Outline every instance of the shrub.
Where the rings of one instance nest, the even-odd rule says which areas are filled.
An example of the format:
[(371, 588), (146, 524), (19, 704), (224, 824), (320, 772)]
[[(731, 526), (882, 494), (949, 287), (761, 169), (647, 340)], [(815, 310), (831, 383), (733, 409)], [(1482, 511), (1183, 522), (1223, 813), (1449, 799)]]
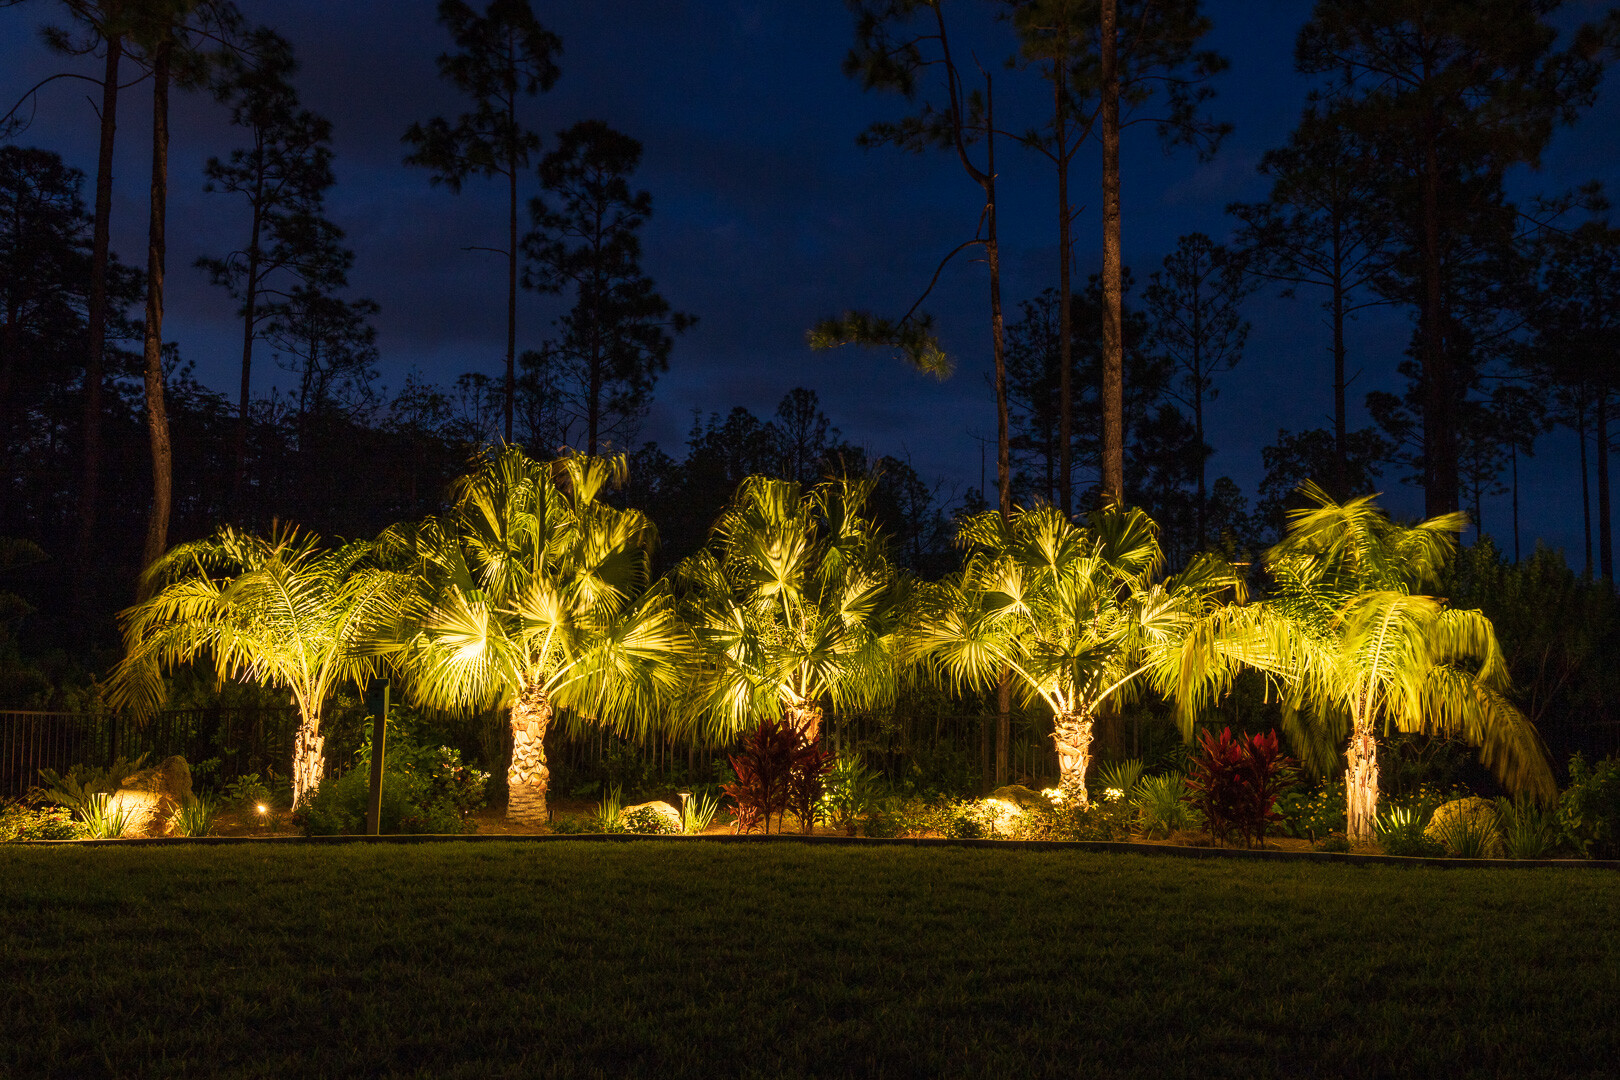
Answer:
[(768, 835), (771, 815), (776, 815), (778, 832), (786, 813), (793, 810), (805, 832), (809, 832), (816, 817), (816, 808), (824, 789), (826, 775), (833, 767), (833, 755), (815, 748), (794, 726), (775, 719), (765, 719), (745, 741), (741, 753), (729, 758), (737, 779), (722, 789), (733, 801), (735, 816), (733, 831), (745, 833), (762, 826)]
[(1280, 794), (1276, 809), (1282, 816), (1282, 830), (1285, 835), (1313, 840), (1346, 831), (1346, 792), (1341, 784), (1325, 783), (1313, 792), (1300, 788)]
[(1200, 752), (1187, 779), (1188, 799), (1203, 815), (1213, 837), (1226, 843), (1236, 839), (1248, 845), (1262, 842), (1268, 825), (1282, 820), (1275, 808), (1279, 794), (1296, 783), (1297, 772), (1291, 759), (1281, 753), (1276, 733), (1233, 736), (1229, 727), (1216, 736), (1207, 731), (1200, 734)]
[(1609, 858), (1620, 856), (1620, 760), (1610, 756), (1589, 767), (1581, 754), (1575, 754), (1569, 765), (1570, 785), (1562, 795), (1558, 809), (1558, 819), (1567, 842), (1585, 858)]
[(1375, 822), (1375, 831), (1385, 854), (1395, 856), (1420, 857), (1436, 857), (1444, 854), (1444, 847), (1434, 839), (1425, 834), (1425, 823), (1421, 814), (1411, 807), (1393, 806), (1380, 813)]
[(1131, 805), (1135, 815), (1135, 827), (1145, 836), (1152, 838), (1168, 838), (1173, 832), (1190, 831), (1199, 827), (1201, 820), (1195, 808), (1185, 801), (1186, 786), (1185, 777), (1180, 774), (1143, 777), (1138, 783)]
[(220, 801), (222, 805), (235, 808), (251, 808), (261, 805), (268, 805), (272, 800), (272, 794), (269, 787), (257, 773), (249, 773), (224, 785), (220, 793)]
[(951, 824), (956, 815), (955, 807), (948, 802), (917, 797), (891, 796), (875, 802), (861, 821), (861, 830), (867, 836), (873, 838), (913, 837), (934, 834), (949, 835)]
[(840, 751), (826, 777), (824, 794), (821, 799), (820, 813), (834, 828), (854, 837), (860, 820), (869, 812), (879, 795), (881, 784), (879, 773), (864, 766), (858, 753), (851, 748)]
[(719, 795), (694, 792), (683, 800), (681, 810), (682, 821), (681, 832), (685, 834), (695, 834), (703, 832), (711, 825), (719, 806)]
[[(466, 833), (476, 827), (469, 814), (484, 803), (487, 774), (461, 764), (459, 752), (440, 746), (423, 755), (402, 753), (399, 768), (392, 750), (388, 753), (382, 784), (379, 831), (383, 833)], [(365, 832), (370, 789), (370, 768), (358, 766), (339, 777), (322, 783), (295, 817), (308, 835), (356, 834)]]
[(1504, 855), (1513, 859), (1538, 859), (1548, 857), (1558, 845), (1560, 831), (1556, 811), (1549, 810), (1528, 799), (1513, 800), (1498, 798), (1495, 803), (1498, 829), (1501, 835)]
[(1502, 855), (1502, 838), (1498, 830), (1494, 806), (1482, 798), (1469, 797), (1448, 802), (1439, 807), (1425, 830), (1427, 836), (1443, 845), (1448, 856), (1464, 858), (1493, 858)]
[(1044, 807), (1038, 804), (1026, 807), (1023, 814), (1016, 821), (1012, 836), (1018, 839), (1081, 841), (1121, 841), (1129, 839), (1132, 809), (1124, 799), (1091, 801), (1083, 808), (1073, 799), (1056, 801)]
[(171, 823), (176, 834), (185, 837), (203, 837), (212, 834), (216, 812), (216, 804), (211, 800), (190, 794), (174, 812)]
[(630, 833), (648, 835), (660, 835), (673, 834), (680, 831), (663, 813), (651, 806), (643, 806), (620, 816), (623, 831)]
[[(105, 769), (82, 764), (73, 766), (63, 775), (48, 769), (40, 769), (40, 775), (44, 783), (41, 798), (66, 807), (82, 821), (86, 820), (96, 796), (109, 796), (117, 792), (126, 778), (142, 769), (147, 755), (143, 753), (132, 760), (120, 757)], [(99, 803), (104, 811), (107, 800), (103, 797)]]
[(82, 823), (84, 836), (91, 839), (110, 839), (123, 837), (133, 821), (135, 810), (125, 802), (113, 804), (111, 795), (103, 792), (86, 795), (80, 809), (76, 815)]
[(31, 807), (21, 804), (12, 804), (0, 809), (0, 842), (15, 842), (77, 839), (81, 835), (82, 827), (67, 809), (59, 807)]
[(621, 785), (612, 785), (604, 790), (596, 812), (591, 821), (594, 831), (605, 833), (619, 833), (625, 831), (623, 820), (623, 794)]
[(1128, 801), (1132, 799), (1143, 772), (1143, 763), (1141, 759), (1127, 759), (1123, 761), (1109, 763), (1101, 767), (1098, 772), (1098, 780), (1103, 791), (1118, 791), (1121, 797)]

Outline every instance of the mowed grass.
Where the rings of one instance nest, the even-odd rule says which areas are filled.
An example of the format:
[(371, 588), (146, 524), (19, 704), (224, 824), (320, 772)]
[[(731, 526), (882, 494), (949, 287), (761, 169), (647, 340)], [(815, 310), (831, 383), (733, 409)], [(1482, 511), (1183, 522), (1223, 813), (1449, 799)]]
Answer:
[(418, 1076), (469, 1077), (995, 1076), (1004, 1078), (1122, 1076), (1614, 1076), (1620, 1056), (1620, 875), (1596, 870), (1457, 870), (1184, 859), (1108, 853), (688, 844), (476, 844), (0, 849), (0, 1076)]

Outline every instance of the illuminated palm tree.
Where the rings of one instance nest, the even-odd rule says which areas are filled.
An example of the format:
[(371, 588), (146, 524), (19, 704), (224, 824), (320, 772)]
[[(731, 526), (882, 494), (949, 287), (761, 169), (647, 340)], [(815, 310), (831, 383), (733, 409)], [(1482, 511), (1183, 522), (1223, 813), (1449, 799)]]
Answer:
[(509, 770), (508, 818), (528, 823), (545, 822), (548, 778), (543, 739), (558, 707), (627, 735), (643, 735), (659, 722), (680, 684), (691, 640), (677, 621), (667, 590), (650, 587), (650, 557), (657, 540), (655, 527), (638, 511), (617, 509), (598, 500), (605, 487), (624, 483), (628, 469), (625, 456), (597, 457), (571, 453), (548, 464), (531, 460), (514, 446), (489, 451), (455, 489), (453, 508), (442, 518), (396, 527), (385, 534), (384, 546), (411, 567), (420, 584), (392, 647), (407, 693), (421, 705), (456, 710), (507, 706), (514, 745)]
[(1288, 536), (1267, 554), (1267, 568), (1274, 583), (1270, 596), (1246, 614), (1247, 631), (1228, 636), (1230, 655), (1273, 674), (1289, 689), (1285, 721), (1307, 740), (1347, 736), (1347, 829), (1352, 842), (1371, 841), (1378, 797), (1377, 735), (1380, 730), (1457, 735), (1480, 748), (1482, 759), (1510, 789), (1546, 800), (1557, 793), (1546, 752), (1532, 724), (1509, 699), (1510, 679), (1490, 620), (1479, 611), (1451, 609), (1443, 598), (1426, 594), (1455, 552), (1455, 535), (1468, 525), (1465, 514), (1446, 514), (1406, 528), (1391, 522), (1368, 495), (1340, 504), (1311, 482), (1300, 489), (1316, 506), (1293, 512)]
[(724, 739), (764, 718), (781, 716), (813, 742), (818, 738), (823, 706), (878, 705), (894, 698), (897, 676), (891, 649), (903, 589), (882, 539), (862, 510), (876, 483), (874, 478), (828, 480), (804, 494), (797, 483), (756, 476), (745, 479), (715, 526), (709, 546), (681, 564), (675, 575), (683, 615), (699, 642), (699, 663), (686, 710), (713, 738)]
[(1242, 582), (1224, 560), (1203, 554), (1180, 574), (1161, 578), (1162, 555), (1154, 522), (1140, 510), (1107, 509), (1092, 516), (1087, 527), (1075, 525), (1052, 506), (1016, 510), (1009, 521), (994, 512), (975, 515), (962, 523), (957, 540), (969, 553), (962, 572), (920, 589), (903, 637), (905, 659), (928, 667), (941, 681), (963, 690), (993, 687), (1004, 665), (1027, 700), (1041, 699), (1054, 714), (1054, 735), (1064, 796), (1085, 805), (1093, 726), (1102, 708), (1126, 700), (1149, 686), (1180, 701), (1202, 703), (1229, 682), (1233, 660), (1215, 648), (1215, 632), (1234, 599), (1241, 599)]
[(130, 707), (139, 719), (160, 708), (166, 693), (163, 672), (203, 657), (210, 657), (220, 678), (244, 679), (289, 690), (301, 717), (293, 750), (292, 787), (294, 807), (303, 803), (319, 785), (322, 769), (321, 711), (335, 690), (347, 681), (361, 686), (377, 669), (367, 643), (392, 620), (410, 593), (409, 577), (369, 565), (372, 545), (357, 542), (326, 550), (314, 535), (299, 535), (297, 528), (277, 526), (264, 539), (226, 527), (211, 538), (174, 547), (147, 571), (146, 580), (155, 595), (120, 614), (126, 654), (110, 677), (108, 698), (115, 707)]

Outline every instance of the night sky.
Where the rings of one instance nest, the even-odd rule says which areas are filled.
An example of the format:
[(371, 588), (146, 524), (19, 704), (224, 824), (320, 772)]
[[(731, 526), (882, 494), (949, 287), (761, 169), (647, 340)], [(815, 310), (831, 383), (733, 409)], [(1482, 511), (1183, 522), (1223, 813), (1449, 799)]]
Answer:
[[(811, 386), (844, 436), (878, 454), (908, 455), (920, 474), (959, 491), (981, 483), (980, 438), (994, 438), (986, 272), (981, 264), (958, 261), (929, 302), (959, 370), (943, 384), (913, 373), (881, 351), (810, 352), (803, 331), (817, 319), (853, 306), (902, 313), (943, 254), (972, 232), (982, 198), (952, 157), (859, 149), (854, 138), (870, 121), (900, 114), (898, 98), (864, 93), (838, 70), (852, 39), (851, 20), (838, 0), (589, 0), (535, 3), (535, 11), (564, 41), (558, 86), (531, 103), (529, 125), (549, 134), (584, 118), (602, 118), (645, 144), (638, 184), (653, 193), (655, 215), (643, 234), (645, 265), (670, 303), (702, 320), (678, 342), (644, 433), (678, 457), (695, 409), (723, 412), (740, 403), (766, 418), (790, 387)], [(462, 247), (499, 242), (505, 213), (500, 184), (473, 180), (460, 196), (430, 187), (426, 170), (403, 167), (400, 135), (412, 121), (462, 112), (466, 105), (437, 75), (433, 58), (449, 46), (430, 0), (243, 0), (243, 10), (291, 39), (304, 66), (296, 81), (308, 106), (334, 120), (337, 180), (329, 208), (357, 253), (353, 293), (378, 300), (382, 380), (392, 390), (410, 373), (447, 385), (462, 371), (500, 372), (504, 350), (504, 262)], [(1307, 87), (1292, 69), (1292, 37), (1310, 9), (1305, 0), (1211, 0), (1212, 46), (1231, 58), (1214, 110), (1237, 128), (1212, 163), (1162, 153), (1149, 127), (1128, 131), (1124, 159), (1124, 257), (1142, 282), (1183, 232), (1228, 236), (1227, 202), (1263, 198), (1267, 185), (1254, 171), (1261, 153), (1286, 139)], [(209, 385), (233, 388), (241, 334), (228, 298), (191, 265), (198, 254), (223, 254), (243, 242), (242, 204), (202, 190), (202, 164), (241, 138), (206, 95), (177, 94), (172, 121), (168, 312), (164, 330)], [(1262, 450), (1278, 430), (1331, 425), (1328, 340), (1312, 296), (1283, 301), (1269, 288), (1249, 301), (1250, 347), (1209, 411), (1210, 477), (1232, 475), (1254, 499)], [(998, 145), (1007, 310), (1056, 281), (1055, 185), (1043, 158)], [(1555, 431), (1520, 468), (1524, 543), (1539, 535), (1580, 561), (1580, 492), (1573, 435)], [(1557, 137), (1539, 172), (1514, 177), (1514, 193), (1554, 192), (1595, 177), (1620, 191), (1614, 151), (1618, 96), (1612, 77), (1596, 110)], [(150, 98), (142, 87), (121, 99), (114, 243), (122, 258), (144, 266)], [(963, 23), (956, 46), (995, 70), (998, 120), (1016, 131), (1044, 121), (1049, 99), (1037, 75), (1001, 70), (1013, 47), (1006, 27)], [(1368, 389), (1400, 389), (1395, 369), (1408, 338), (1408, 314), (1382, 310), (1351, 326), (1353, 427), (1368, 422), (1358, 403)], [(97, 122), (79, 83), (58, 82), (44, 92), (34, 126), (17, 141), (54, 149), (93, 174)], [(37, 2), (0, 11), (0, 105), (64, 64), (40, 45), (35, 28), (55, 7)], [(1086, 208), (1076, 227), (1079, 281), (1098, 267), (1100, 227), (1097, 153), (1088, 147), (1075, 170), (1071, 197)], [(564, 302), (527, 293), (520, 300), (519, 348), (537, 346)], [(1422, 495), (1386, 475), (1389, 506), (1415, 514)], [(1486, 504), (1486, 527), (1511, 548), (1505, 497)], [(1558, 18), (1570, 26), (1608, 5), (1576, 0)], [(255, 388), (265, 392), (283, 372), (259, 362)]]

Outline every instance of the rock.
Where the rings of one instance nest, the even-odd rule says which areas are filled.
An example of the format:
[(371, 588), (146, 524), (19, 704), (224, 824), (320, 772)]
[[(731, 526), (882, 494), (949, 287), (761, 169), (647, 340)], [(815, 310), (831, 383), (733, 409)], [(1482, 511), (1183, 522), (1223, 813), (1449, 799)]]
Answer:
[(624, 807), (620, 821), (625, 820), (632, 813), (639, 810), (650, 809), (665, 818), (670, 824), (673, 831), (678, 833), (682, 831), (682, 817), (679, 809), (668, 802), (662, 801), (651, 801)]
[(183, 757), (176, 755), (166, 759), (154, 767), (142, 770), (127, 777), (119, 789), (109, 800), (109, 811), (127, 809), (132, 815), (124, 835), (137, 836), (160, 836), (168, 833), (172, 815), (192, 794), (192, 783), (189, 767)]
[(1478, 797), (1468, 797), (1444, 803), (1436, 809), (1424, 832), (1425, 836), (1444, 845), (1450, 850), (1454, 847), (1451, 837), (1454, 831), (1464, 826), (1463, 821), (1486, 835), (1483, 854), (1487, 857), (1502, 857), (1503, 846), (1494, 807), (1489, 801)]
[(989, 798), (1010, 803), (1021, 811), (1030, 807), (1047, 808), (1051, 807), (1051, 800), (1041, 793), (1022, 785), (1015, 785), (1002, 786), (994, 790)]

